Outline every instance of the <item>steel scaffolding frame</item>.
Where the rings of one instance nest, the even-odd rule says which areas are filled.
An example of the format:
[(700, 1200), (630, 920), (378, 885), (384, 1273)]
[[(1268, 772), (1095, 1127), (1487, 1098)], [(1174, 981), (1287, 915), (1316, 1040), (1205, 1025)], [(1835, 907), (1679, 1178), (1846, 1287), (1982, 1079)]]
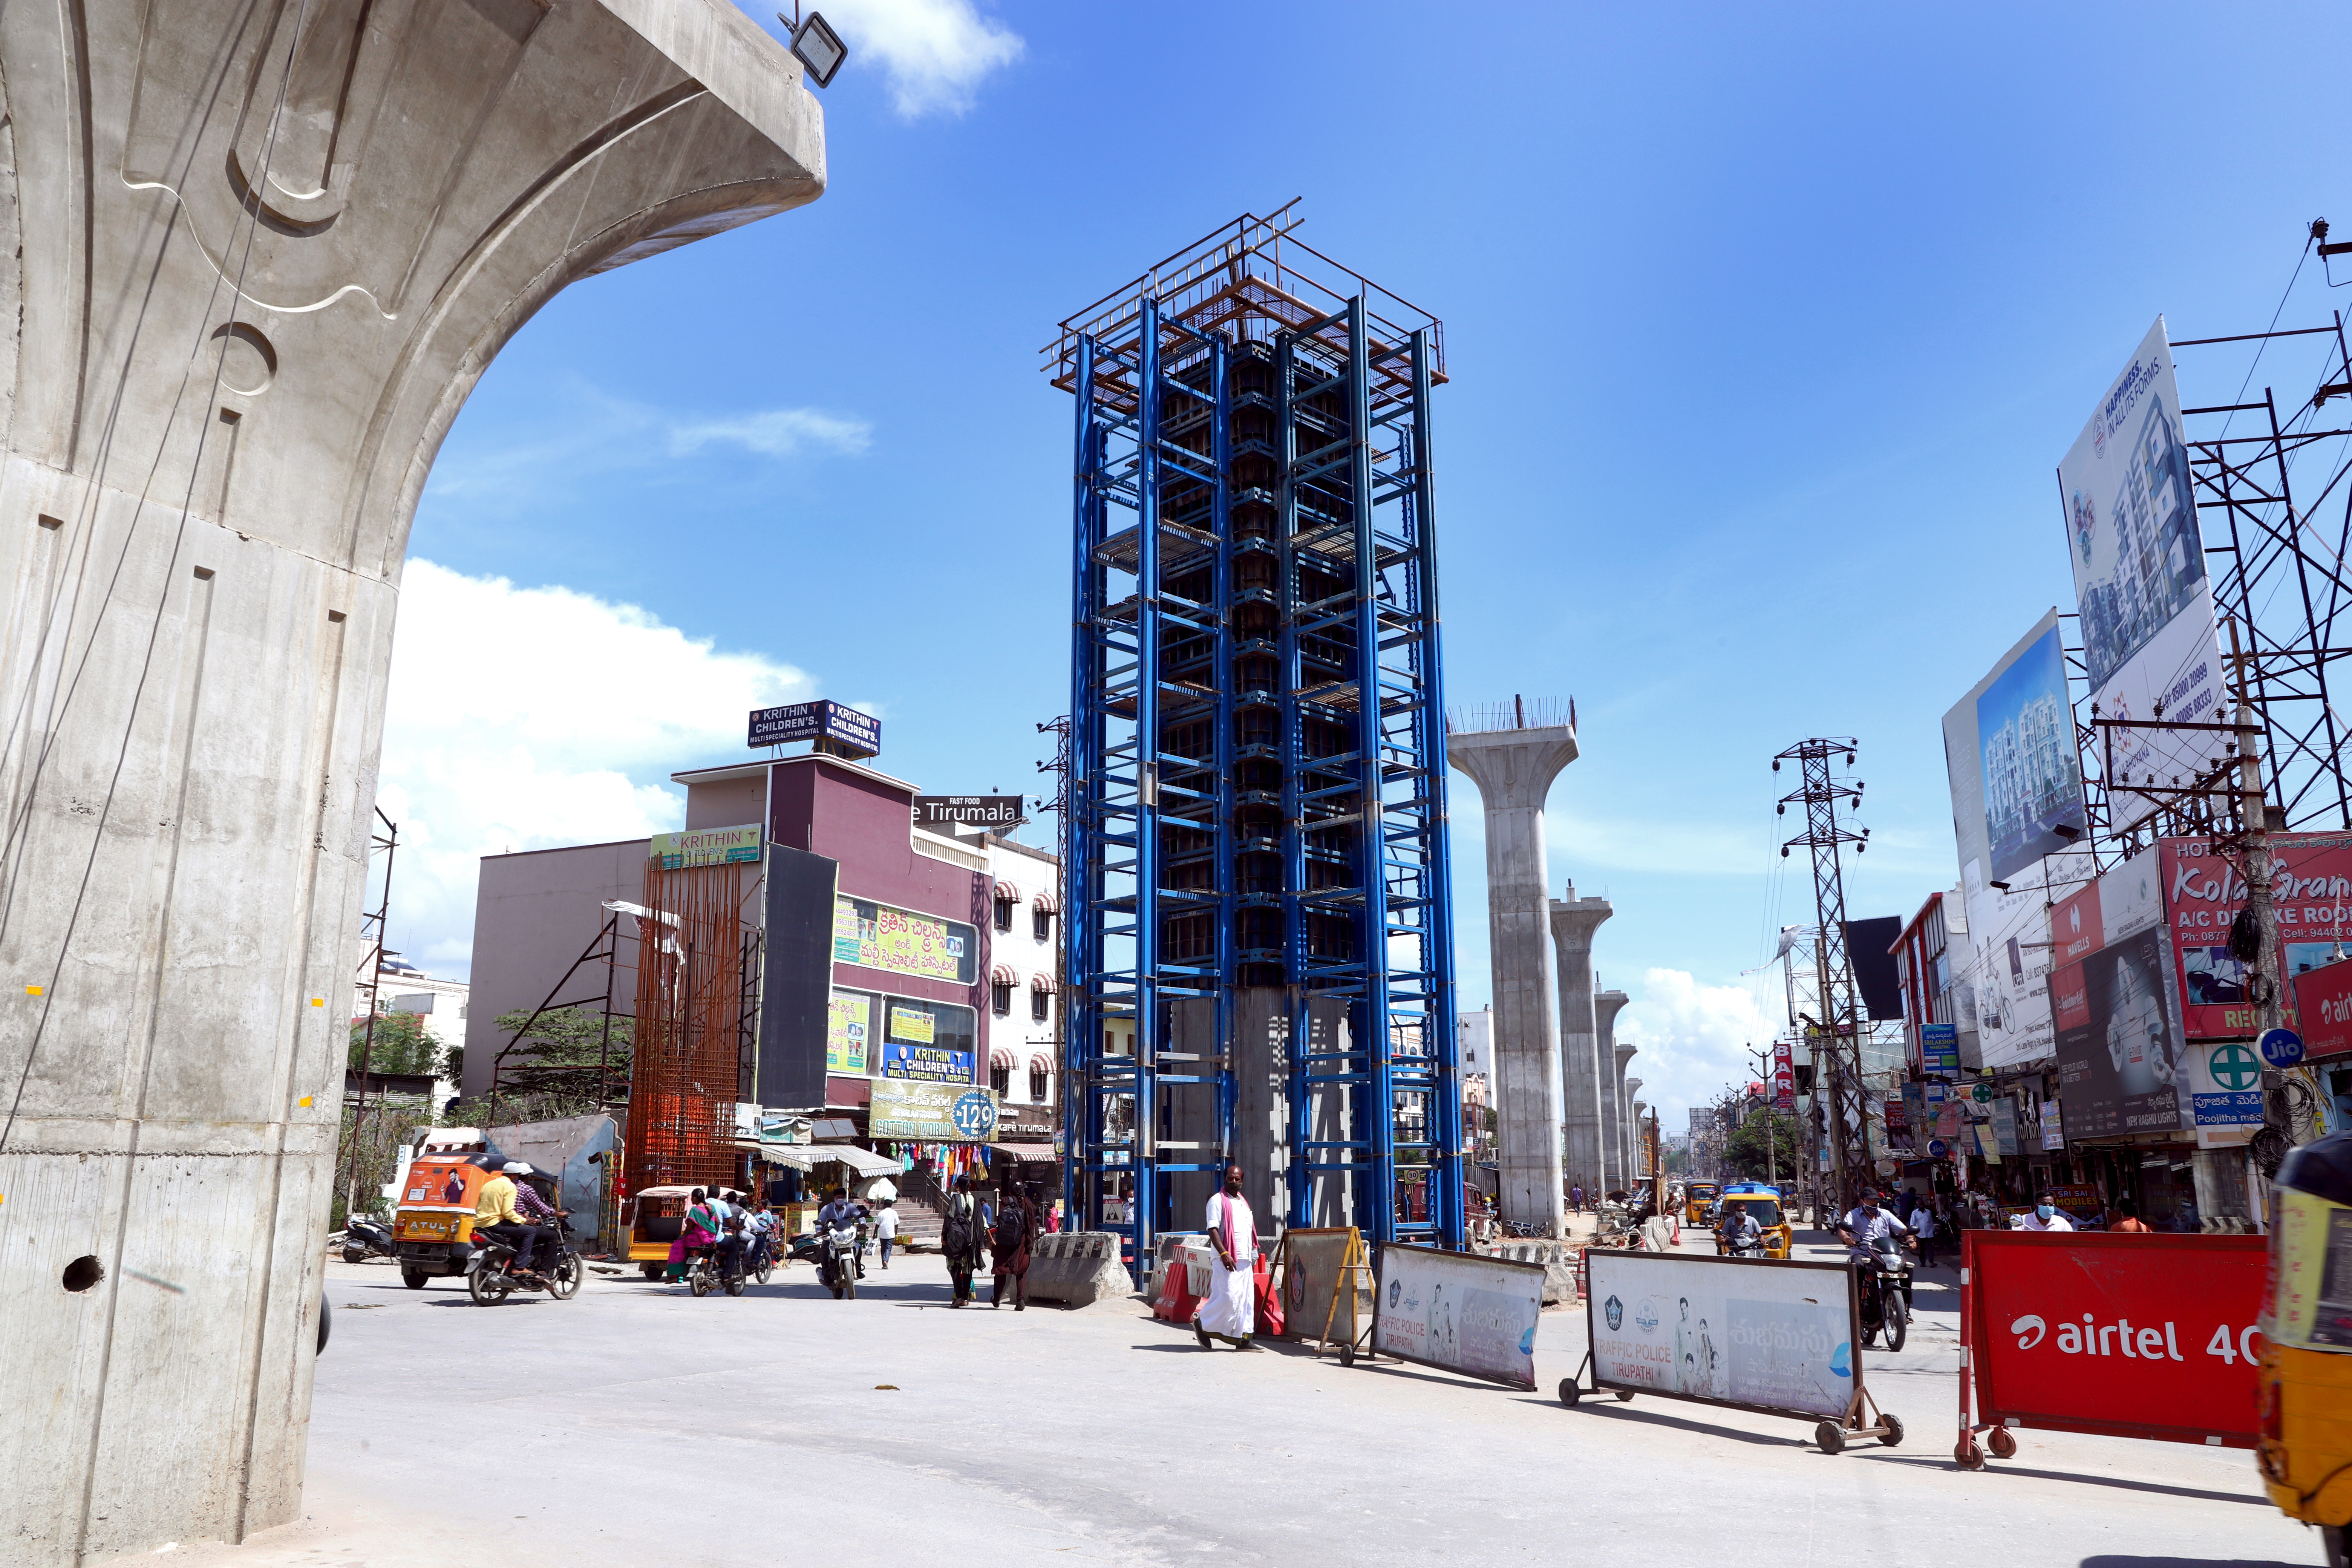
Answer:
[[(1245, 216), (1063, 324), (1047, 369), (1076, 396), (1072, 704), (1065, 778), (1066, 1203), (1082, 1226), (1118, 1232), (1139, 1270), (1171, 1228), (1170, 1177), (1213, 1171), (1234, 1151), (1236, 993), (1277, 986), (1284, 996), (1286, 1223), (1307, 1224), (1318, 1176), (1344, 1183), (1367, 1238), (1462, 1244), (1461, 1134), (1430, 447), (1430, 391), (1444, 376), (1439, 323), (1288, 237), (1297, 219), (1287, 207), (1269, 220)], [(1177, 1049), (1174, 1006), (1205, 1007), (1214, 1033), (1209, 1048)], [(1346, 1007), (1347, 1032), (1312, 1027), (1334, 1002)], [(1128, 1184), (1123, 1219), (1106, 1214), (1118, 1182)], [(1171, 1137), (1209, 1124), (1214, 1137)]]

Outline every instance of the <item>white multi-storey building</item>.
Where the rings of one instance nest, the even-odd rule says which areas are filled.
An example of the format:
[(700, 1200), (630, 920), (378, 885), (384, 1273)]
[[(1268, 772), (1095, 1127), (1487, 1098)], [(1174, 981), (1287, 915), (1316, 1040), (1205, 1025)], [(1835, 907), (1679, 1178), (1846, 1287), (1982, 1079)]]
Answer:
[(998, 1091), (1007, 1126), (1048, 1136), (1056, 1121), (1059, 1026), (1060, 866), (1054, 854), (991, 834), (985, 838), (992, 895), (989, 938), (990, 983), (987, 1029), (990, 1084)]

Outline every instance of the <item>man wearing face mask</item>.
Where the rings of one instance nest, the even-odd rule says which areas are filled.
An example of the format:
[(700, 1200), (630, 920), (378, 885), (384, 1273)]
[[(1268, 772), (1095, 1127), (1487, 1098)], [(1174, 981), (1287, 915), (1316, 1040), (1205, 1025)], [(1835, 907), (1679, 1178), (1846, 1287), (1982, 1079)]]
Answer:
[(2010, 1227), (2014, 1230), (2068, 1232), (2075, 1228), (2069, 1217), (2056, 1207), (2053, 1194), (2045, 1192), (2040, 1194), (2032, 1213), (2012, 1217)]

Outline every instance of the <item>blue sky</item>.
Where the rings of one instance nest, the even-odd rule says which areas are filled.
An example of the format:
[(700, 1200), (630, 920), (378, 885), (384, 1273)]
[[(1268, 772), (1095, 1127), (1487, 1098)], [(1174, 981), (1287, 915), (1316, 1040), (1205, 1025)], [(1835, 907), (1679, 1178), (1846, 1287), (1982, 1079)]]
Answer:
[[(1036, 722), (1066, 708), (1069, 399), (1045, 384), (1036, 353), (1060, 318), (1233, 216), (1303, 196), (1307, 240), (1444, 320), (1452, 374), (1435, 415), (1448, 686), (1455, 702), (1575, 696), (1584, 752), (1551, 795), (1552, 877), (1615, 900), (1595, 962), (1636, 999), (1619, 1027), (1669, 1113), (1730, 1078), (1740, 1043), (1769, 1037), (1752, 979), (1777, 924), (1809, 919), (1807, 881), (1779, 857), (1772, 753), (1811, 733), (1859, 737), (1873, 850), (1848, 876), (1852, 914), (1908, 913), (1956, 876), (1937, 719), (2048, 606), (2074, 607), (2053, 468), (2155, 314), (2179, 337), (2259, 331), (2279, 305), (2311, 218), (2336, 211), (2351, 232), (2336, 79), (2352, 20), (2326, 6), (1531, 6), (965, 5), (964, 0), (847, 0), (830, 8), (855, 50), (824, 103), (832, 188), (814, 206), (585, 281), (554, 300), (503, 351), (451, 432), (415, 520), (386, 756), (387, 793), (422, 837), (394, 937), (437, 972), (463, 972), (475, 853), (662, 826), (672, 768), (739, 758), (741, 706), (814, 693), (871, 705), (886, 717), (886, 766), (938, 791), (1038, 789)], [(1476, 795), (1454, 777), (1464, 999), (1488, 993)], [(2247, 366), (2238, 350), (2182, 352), (2188, 401), (2224, 401)], [(2323, 321), (2336, 300), (2310, 262), (2281, 325)], [(2266, 363), (2284, 390), (2309, 384), (2300, 350)]]

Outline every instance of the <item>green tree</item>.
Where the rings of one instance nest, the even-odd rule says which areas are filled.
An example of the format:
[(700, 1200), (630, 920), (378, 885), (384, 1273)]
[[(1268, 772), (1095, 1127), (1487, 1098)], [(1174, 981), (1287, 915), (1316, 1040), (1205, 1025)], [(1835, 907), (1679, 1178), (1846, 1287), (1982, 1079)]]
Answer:
[(366, 1019), (353, 1024), (351, 1029), (348, 1062), (353, 1071), (362, 1069), (363, 1055), (371, 1074), (441, 1075), (441, 1048), (425, 1032), (423, 1017), (413, 1014), (391, 1013), (375, 1016), (372, 1039)]
[(1790, 1180), (1799, 1169), (1804, 1143), (1803, 1125), (1795, 1116), (1755, 1109), (1732, 1131), (1726, 1143), (1726, 1163), (1739, 1180)]
[(560, 1100), (584, 1110), (626, 1096), (633, 1058), (634, 1020), (583, 1007), (563, 1007), (541, 1013), (535, 1021), (527, 1009), (498, 1016), (493, 1025), (499, 1037), (494, 1060), (498, 1098)]

